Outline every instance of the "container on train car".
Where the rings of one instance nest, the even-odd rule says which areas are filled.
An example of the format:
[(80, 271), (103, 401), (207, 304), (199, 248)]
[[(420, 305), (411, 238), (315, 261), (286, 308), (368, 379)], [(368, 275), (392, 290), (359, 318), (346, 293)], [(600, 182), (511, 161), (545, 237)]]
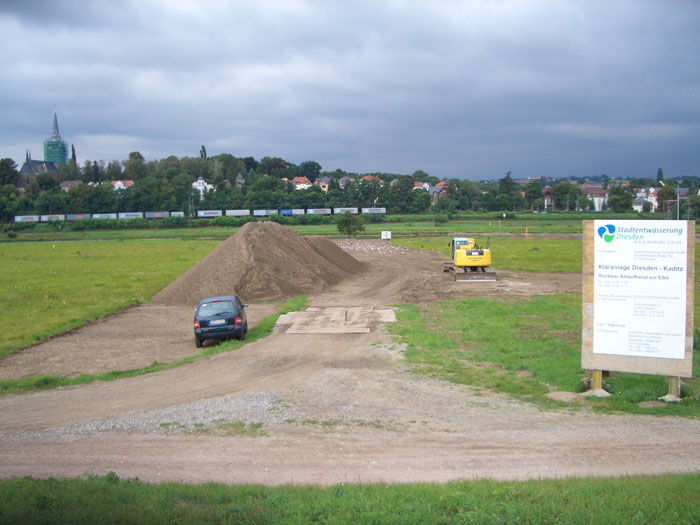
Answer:
[(147, 219), (153, 219), (166, 218), (170, 216), (170, 212), (164, 211), (154, 211), (152, 212), (145, 212), (144, 217)]
[(67, 214), (66, 217), (66, 221), (71, 222), (79, 220), (91, 219), (91, 214), (87, 213), (88, 214)]
[(337, 207), (339, 208), (334, 208), (333, 211), (334, 215), (337, 215), (349, 212), (352, 214), (358, 214), (358, 208), (356, 207)]
[(119, 213), (118, 214), (118, 218), (121, 219), (130, 219), (143, 218), (143, 212), (121, 212)]
[(39, 216), (37, 215), (24, 215), (20, 216), (14, 216), (14, 222), (39, 222)]
[(220, 210), (199, 210), (197, 213), (197, 217), (202, 218), (208, 218), (221, 217), (222, 215), (222, 211)]
[(377, 208), (362, 208), (362, 213), (365, 214), (386, 214), (386, 208), (384, 207), (379, 207)]
[(169, 213), (171, 217), (184, 217), (185, 215), (183, 211), (173, 211)]
[(253, 215), (256, 217), (264, 217), (272, 215), (278, 214), (278, 210), (260, 209), (262, 210), (253, 210)]
[(333, 212), (330, 208), (318, 208), (316, 209), (307, 209), (307, 214), (312, 215), (329, 215)]
[(115, 213), (94, 213), (96, 214), (92, 214), (92, 218), (95, 219), (107, 219), (111, 220), (113, 219), (117, 219), (117, 214)]
[(237, 217), (244, 216), (248, 216), (251, 214), (250, 210), (246, 209), (234, 209), (232, 210), (225, 210), (225, 214), (227, 217), (230, 216)]
[(55, 214), (51, 215), (41, 215), (40, 220), (42, 222), (56, 222), (65, 221), (65, 215), (63, 214)]

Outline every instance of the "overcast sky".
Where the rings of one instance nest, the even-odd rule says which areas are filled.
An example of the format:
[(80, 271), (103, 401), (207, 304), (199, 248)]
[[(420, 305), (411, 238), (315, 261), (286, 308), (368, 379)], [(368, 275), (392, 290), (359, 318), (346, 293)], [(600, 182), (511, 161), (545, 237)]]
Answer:
[(43, 159), (43, 142), (50, 134), (55, 104), (62, 138), (76, 148), (78, 160), (126, 160), (130, 151), (140, 151), (147, 160), (198, 155), (202, 144), (210, 156), (225, 152), (240, 157), (278, 156), (296, 164), (315, 159), (326, 170), (407, 173), (420, 169), (438, 177), (496, 179), (511, 169), (514, 177), (599, 175), (655, 177), (660, 166), (668, 177), (700, 174), (700, 2), (689, 1), (392, 1), (131, 1), (1, 1), (0, 6), (0, 157), (12, 157), (20, 167), (29, 148), (34, 159)]

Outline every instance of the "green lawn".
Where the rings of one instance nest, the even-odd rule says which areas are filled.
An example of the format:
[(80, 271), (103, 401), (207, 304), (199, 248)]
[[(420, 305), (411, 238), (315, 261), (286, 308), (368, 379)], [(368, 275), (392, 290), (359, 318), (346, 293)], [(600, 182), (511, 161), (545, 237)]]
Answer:
[(580, 525), (589, 524), (687, 524), (700, 522), (700, 474), (592, 479), (534, 480), (523, 482), (500, 482), (488, 480), (452, 482), (444, 484), (426, 483), (402, 484), (339, 484), (331, 487), (301, 486), (264, 487), (257, 485), (232, 486), (215, 483), (188, 485), (175, 483), (145, 484), (136, 479), (121, 479), (112, 472), (102, 477), (88, 476), (84, 479), (40, 480), (28, 478), (0, 481), (0, 513), (4, 523), (45, 523), (58, 524), (187, 523), (293, 524), (312, 523), (337, 524), (444, 524), (461, 523), (492, 524), (511, 523)]
[[(514, 271), (554, 272), (581, 272), (582, 241), (575, 239), (549, 239), (537, 238), (489, 237), (476, 235), (477, 243), (483, 247), (487, 246), (489, 239), (492, 252), (492, 268)], [(451, 237), (447, 236), (438, 236), (434, 237), (418, 237), (394, 239), (392, 243), (410, 248), (436, 251), (449, 259), (451, 255), (451, 249), (449, 245)]]
[(88, 321), (149, 300), (151, 296), (176, 278), (215, 247), (219, 241), (198, 241), (130, 240), (126, 241), (99, 241), (40, 243), (7, 243), (0, 245), (0, 301), (4, 326), (9, 328), (0, 332), (0, 357), (56, 334), (79, 326)]
[[(581, 294), (561, 294), (556, 295), (537, 295), (527, 298), (509, 299), (475, 298), (419, 304), (401, 304), (396, 323), (387, 325), (389, 331), (408, 347), (404, 355), (415, 372), (510, 395), (546, 406), (558, 405), (544, 396), (551, 389), (582, 393), (581, 380), (586, 373), (581, 368)], [(700, 354), (696, 348), (693, 378), (686, 380), (683, 402), (656, 407), (640, 407), (638, 402), (655, 400), (668, 392), (667, 377), (638, 374), (614, 374), (605, 380), (605, 388), (614, 395), (607, 399), (590, 399), (585, 402), (595, 410), (700, 417)]]

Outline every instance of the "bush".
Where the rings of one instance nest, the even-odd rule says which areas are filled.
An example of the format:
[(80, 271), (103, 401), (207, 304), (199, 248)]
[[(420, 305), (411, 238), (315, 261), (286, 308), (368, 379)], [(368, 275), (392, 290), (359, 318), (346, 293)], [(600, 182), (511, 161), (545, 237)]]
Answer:
[(443, 214), (439, 214), (435, 216), (434, 221), (434, 222), (436, 226), (447, 223), (449, 220), (448, 216)]

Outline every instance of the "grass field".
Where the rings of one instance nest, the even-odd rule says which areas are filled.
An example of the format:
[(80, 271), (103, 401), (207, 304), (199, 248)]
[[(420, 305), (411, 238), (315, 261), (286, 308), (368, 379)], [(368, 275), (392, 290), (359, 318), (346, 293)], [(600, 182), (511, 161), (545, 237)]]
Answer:
[[(551, 407), (563, 405), (544, 397), (551, 389), (572, 392), (582, 392), (581, 380), (585, 374), (581, 367), (581, 294), (534, 295), (527, 299), (504, 300), (485, 298), (472, 298), (415, 305), (401, 304), (396, 323), (387, 325), (389, 331), (407, 345), (405, 356), (416, 372), (489, 390), (507, 393), (514, 397)], [(587, 399), (586, 405), (600, 411), (700, 417), (700, 355), (696, 349), (693, 378), (685, 381), (683, 402), (655, 407), (640, 407), (639, 402), (654, 401), (668, 392), (667, 377), (636, 374), (612, 374), (603, 384), (613, 396), (606, 399)]]
[(230, 486), (212, 483), (202, 485), (164, 484), (145, 484), (136, 479), (119, 479), (113, 472), (101, 477), (89, 476), (85, 479), (56, 480), (16, 479), (0, 481), (0, 515), (5, 523), (98, 524), (146, 523), (193, 523), (291, 524), (308, 523), (343, 524), (441, 524), (464, 523), (492, 524), (509, 523), (545, 524), (674, 524), (700, 523), (700, 474), (601, 479), (536, 480), (524, 482), (501, 482), (482, 480), (470, 482), (362, 485), (341, 484), (325, 488), (310, 486), (267, 487), (252, 485)]
[[(556, 216), (530, 215), (512, 219), (502, 220), (495, 217), (485, 217), (480, 215), (468, 218), (462, 217), (438, 225), (430, 216), (413, 217), (409, 216), (387, 216), (383, 222), (373, 223), (366, 219), (364, 236), (379, 236), (383, 230), (391, 231), (394, 236), (415, 235), (463, 234), (469, 233), (486, 235), (513, 234), (563, 233), (568, 234), (580, 234), (582, 229), (582, 218), (595, 219), (600, 217), (588, 215)], [(10, 237), (6, 234), (0, 234), (0, 241), (5, 242), (75, 240), (178, 239), (224, 239), (238, 231), (235, 227), (212, 226), (167, 229), (163, 228), (72, 231), (56, 231), (51, 225), (39, 224), (34, 228), (17, 232), (15, 237)], [(339, 235), (335, 224), (305, 225), (292, 226), (299, 234)]]
[(118, 311), (132, 305), (144, 302), (212, 250), (218, 241), (158, 241), (100, 241), (40, 243), (15, 243), (3, 244), (0, 249), (0, 301), (4, 325), (12, 329), (0, 331), (0, 358), (12, 352), (61, 332), (80, 326), (86, 322)]
[[(582, 241), (574, 239), (519, 238), (507, 237), (490, 237), (490, 244), (492, 251), (492, 268), (515, 271), (554, 272), (581, 272)], [(436, 251), (449, 259), (451, 255), (450, 240), (449, 236), (399, 238), (392, 240), (394, 244), (410, 248)], [(486, 236), (476, 236), (478, 244), (485, 247), (488, 240)]]

